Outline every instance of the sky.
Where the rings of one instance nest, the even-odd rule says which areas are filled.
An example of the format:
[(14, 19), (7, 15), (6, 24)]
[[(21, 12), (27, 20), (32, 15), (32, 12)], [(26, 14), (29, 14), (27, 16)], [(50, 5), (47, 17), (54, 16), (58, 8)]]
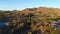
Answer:
[(18, 10), (22, 10), (26, 8), (30, 8), (37, 7), (42, 7), (40, 6), (45, 7), (51, 7), (56, 8), (60, 8), (60, 0), (0, 0), (0, 10), (16, 10), (14, 9)]

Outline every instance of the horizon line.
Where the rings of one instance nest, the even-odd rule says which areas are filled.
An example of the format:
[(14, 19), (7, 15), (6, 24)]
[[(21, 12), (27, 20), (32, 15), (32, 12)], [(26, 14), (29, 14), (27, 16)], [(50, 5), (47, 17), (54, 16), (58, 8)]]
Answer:
[(44, 6), (40, 6), (38, 7), (28, 7), (21, 9), (0, 9), (0, 11), (8, 11), (19, 10), (23, 10), (28, 8), (32, 8), (30, 9), (35, 8), (43, 7), (48, 8), (55, 8), (60, 9), (60, 7), (54, 7)]

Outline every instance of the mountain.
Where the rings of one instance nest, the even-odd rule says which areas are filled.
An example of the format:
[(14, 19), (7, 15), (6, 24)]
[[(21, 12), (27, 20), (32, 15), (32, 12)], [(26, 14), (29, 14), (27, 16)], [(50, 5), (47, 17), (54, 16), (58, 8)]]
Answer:
[[(23, 10), (19, 10), (18, 12), (18, 10), (8, 11), (0, 11), (0, 16), (2, 17), (6, 16), (4, 17), (9, 17), (13, 19), (18, 19), (16, 18), (20, 19), (18, 18), (23, 17), (23, 15), (27, 15), (31, 14), (36, 15), (32, 17), (35, 18), (45, 18), (43, 19), (48, 18), (60, 18), (60, 9), (56, 8), (52, 8), (44, 7), (39, 7), (37, 8), (27, 8)], [(1, 19), (2, 19), (2, 18), (1, 17)]]
[[(27, 9), (21, 10), (21, 11), (18, 11), (16, 13), (19, 13), (19, 14), (29, 14), (29, 13), (32, 13), (39, 16), (46, 16), (46, 17), (52, 17), (55, 18), (55, 17), (60, 17), (60, 9), (56, 8), (39, 7), (39, 8), (26, 8)], [(14, 12), (15, 12), (15, 11)]]
[[(60, 9), (56, 8), (52, 8), (44, 7), (39, 7), (37, 8), (27, 8), (23, 10), (19, 10), (7, 11), (0, 11), (0, 22), (6, 22), (5, 26), (6, 24), (6, 28), (4, 29), (5, 28), (0, 28), (0, 33), (3, 34), (28, 34), (26, 33), (31, 34), (48, 34), (53, 33), (51, 34), (57, 33), (55, 34), (60, 33), (60, 29), (52, 27), (57, 24), (56, 23), (57, 21), (59, 25), (60, 23)], [(59, 19), (56, 19), (57, 18)], [(2, 25), (1, 24), (1, 26), (2, 26)]]

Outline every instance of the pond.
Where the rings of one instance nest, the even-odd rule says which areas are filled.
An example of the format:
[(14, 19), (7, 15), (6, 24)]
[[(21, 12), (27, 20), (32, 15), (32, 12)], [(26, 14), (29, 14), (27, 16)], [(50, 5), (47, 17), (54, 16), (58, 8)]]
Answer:
[(0, 24), (0, 28), (5, 28), (6, 26), (5, 22), (1, 22)]

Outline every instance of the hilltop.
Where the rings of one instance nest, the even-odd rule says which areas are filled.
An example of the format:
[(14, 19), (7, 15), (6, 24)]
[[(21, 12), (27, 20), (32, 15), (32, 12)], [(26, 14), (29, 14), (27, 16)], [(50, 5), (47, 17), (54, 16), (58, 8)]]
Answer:
[(31, 13), (40, 17), (41, 16), (51, 17), (55, 18), (56, 17), (60, 17), (60, 9), (56, 8), (50, 8), (44, 7), (40, 7), (38, 8), (27, 8), (23, 10), (19, 11), (17, 10), (15, 11), (14, 9), (13, 13), (22, 14), (27, 14)]

